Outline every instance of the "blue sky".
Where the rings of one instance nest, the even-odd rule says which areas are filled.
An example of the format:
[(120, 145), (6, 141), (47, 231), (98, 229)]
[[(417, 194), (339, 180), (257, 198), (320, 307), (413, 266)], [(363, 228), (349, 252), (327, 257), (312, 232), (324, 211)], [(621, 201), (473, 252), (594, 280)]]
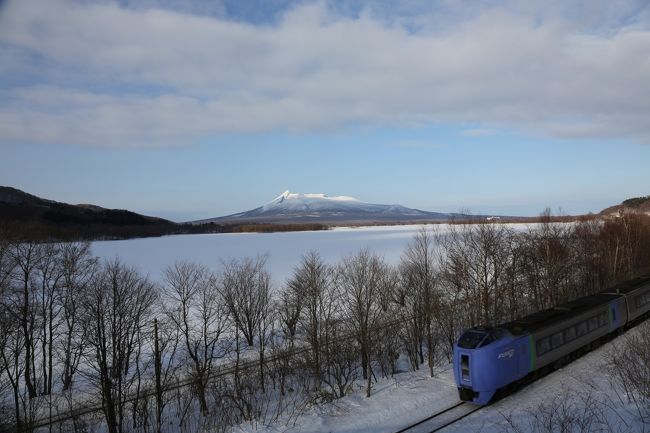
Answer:
[(396, 203), (425, 210), (534, 215), (548, 207), (568, 213), (596, 212), (629, 197), (650, 194), (650, 63), (650, 8), (642, 1), (405, 1), (399, 2), (331, 1), (120, 1), (9, 1), (0, 5), (0, 182), (54, 200), (134, 210), (179, 221), (234, 213), (261, 205), (286, 190), (352, 196), (371, 203)]

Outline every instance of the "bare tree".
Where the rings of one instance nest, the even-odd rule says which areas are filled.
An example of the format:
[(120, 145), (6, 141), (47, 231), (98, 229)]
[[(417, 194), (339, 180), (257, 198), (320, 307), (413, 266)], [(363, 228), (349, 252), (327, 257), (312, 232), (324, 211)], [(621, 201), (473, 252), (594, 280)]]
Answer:
[(139, 275), (137, 271), (122, 264), (117, 260), (105, 263), (95, 277), (84, 299), (85, 324), (88, 328), (88, 343), (91, 350), (87, 353), (88, 363), (95, 373), (88, 377), (101, 393), (104, 413), (109, 433), (123, 433), (124, 429), (126, 403), (130, 393), (135, 393), (135, 400), (137, 404), (142, 364), (141, 353), (146, 337), (150, 335), (151, 312), (157, 296), (155, 286), (146, 278)]
[(381, 311), (381, 323), (376, 330), (376, 343), (374, 351), (374, 356), (378, 361), (383, 377), (387, 377), (396, 373), (398, 368), (397, 361), (403, 349), (400, 339), (400, 330), (404, 325), (400, 319), (401, 304), (395, 300), (399, 295), (400, 281), (399, 274), (396, 268), (388, 266), (383, 277), (379, 292), (379, 304)]
[(611, 375), (613, 386), (629, 402), (635, 407), (639, 418), (644, 424), (650, 424), (650, 323), (645, 322), (636, 329), (625, 335), (620, 343), (615, 341), (612, 348), (606, 355), (608, 373)]
[(338, 398), (342, 398), (350, 392), (355, 381), (358, 377), (358, 373), (360, 361), (359, 356), (359, 346), (356, 340), (347, 338), (348, 326), (341, 320), (337, 320), (329, 323), (327, 332), (328, 338), (327, 344), (323, 346), (324, 369), (323, 376), (323, 381), (329, 388), (334, 396)]
[(297, 295), (288, 284), (279, 291), (275, 309), (276, 309), (283, 337), (286, 339), (294, 341), (297, 338), (298, 326), (302, 311), (302, 295)]
[(437, 346), (434, 317), (439, 310), (439, 296), (437, 286), (437, 274), (435, 261), (436, 257), (434, 236), (423, 226), (407, 246), (401, 260), (400, 270), (402, 274), (402, 281), (407, 283), (407, 296), (411, 298), (411, 312), (414, 317), (411, 321), (414, 327), (421, 329), (414, 329), (411, 334), (416, 338), (423, 334), (425, 338), (427, 349), (427, 357), (430, 376), (434, 377), (435, 351)]
[[(22, 373), (13, 369), (19, 365), (12, 365), (12, 361), (16, 358), (11, 354), (12, 338), (20, 332), (16, 327), (14, 316), (10, 314), (8, 309), (10, 305), (9, 297), (10, 293), (10, 281), (14, 268), (14, 263), (10, 254), (12, 246), (9, 234), (4, 226), (0, 224), (0, 397), (3, 397), (10, 386), (14, 394), (15, 423), (20, 425), (20, 418), (19, 403), (17, 391), (18, 391), (17, 382), (14, 378), (19, 378)], [(20, 340), (18, 347), (22, 348), (23, 344)], [(0, 422), (0, 428), (4, 427)]]
[(21, 377), (23, 376), (25, 368), (24, 357), (24, 337), (21, 331), (19, 323), (14, 320), (14, 316), (8, 313), (6, 305), (0, 305), (0, 371), (10, 385), (13, 398), (14, 410), (14, 420), (17, 430), (20, 431), (24, 426), (24, 422), (21, 412)]
[(573, 248), (575, 256), (575, 265), (574, 270), (576, 281), (576, 291), (572, 297), (581, 297), (598, 291), (607, 287), (611, 282), (601, 251), (601, 247), (600, 236), (603, 224), (598, 218), (592, 216), (579, 219), (573, 226), (571, 234)]
[(268, 274), (265, 270), (266, 256), (260, 256), (255, 259), (250, 258), (234, 259), (224, 263), (223, 277), (221, 287), (222, 294), (236, 327), (240, 330), (249, 346), (253, 346), (261, 318), (268, 307), (270, 296), (270, 279)]
[(412, 275), (401, 262), (398, 268), (398, 280), (396, 288), (394, 292), (394, 301), (396, 308), (396, 317), (400, 317), (401, 325), (397, 333), (402, 343), (402, 347), (406, 354), (409, 360), (410, 368), (414, 371), (419, 369), (420, 364), (424, 362), (424, 341), (423, 320), (419, 313), (420, 307), (417, 294), (412, 288), (410, 279)]
[(452, 225), (449, 232), (444, 237), (440, 237), (443, 249), (440, 268), (446, 291), (445, 296), (454, 298), (466, 306), (463, 326), (498, 323), (506, 314), (501, 301), (503, 293), (509, 281), (507, 272), (512, 262), (510, 243), (511, 231), (503, 225), (482, 222), (478, 224)]
[(206, 395), (208, 382), (211, 376), (214, 361), (227, 355), (229, 345), (223, 336), (227, 329), (228, 317), (228, 311), (218, 290), (216, 278), (205, 266), (187, 262), (178, 262), (164, 270), (165, 290), (165, 296), (168, 307), (168, 317), (180, 331), (180, 336), (183, 341), (187, 355), (190, 359), (192, 368), (192, 375), (201, 410), (205, 416), (209, 413)]
[(42, 378), (42, 394), (47, 395), (51, 393), (53, 380), (53, 362), (56, 333), (60, 323), (59, 314), (61, 310), (60, 295), (60, 285), (63, 276), (60, 252), (61, 248), (59, 244), (49, 243), (42, 246), (44, 250), (42, 258), (36, 268), (38, 286), (34, 288), (34, 294), (37, 301), (40, 326), (39, 338), (41, 345), (40, 349)]
[(61, 251), (62, 273), (62, 280), (60, 292), (60, 301), (62, 309), (62, 334), (59, 345), (60, 349), (58, 355), (62, 365), (61, 381), (63, 392), (71, 389), (74, 377), (81, 361), (86, 339), (86, 328), (82, 319), (82, 300), (89, 287), (98, 269), (98, 259), (92, 256), (89, 241), (64, 243)]
[(171, 385), (179, 379), (177, 373), (180, 367), (178, 356), (179, 345), (181, 341), (180, 328), (171, 320), (165, 317), (166, 320), (159, 321), (156, 317), (154, 321), (153, 351), (154, 361), (155, 401), (155, 418), (156, 424), (155, 433), (161, 433), (162, 430), (164, 409), (171, 400), (169, 389)]
[(29, 399), (34, 398), (38, 395), (35, 362), (35, 356), (36, 342), (38, 338), (37, 317), (37, 304), (34, 295), (34, 287), (37, 283), (36, 278), (37, 268), (48, 252), (44, 245), (33, 241), (28, 240), (14, 243), (10, 252), (12, 260), (16, 265), (12, 276), (14, 297), (8, 299), (11, 305), (8, 311), (12, 313), (20, 325), (23, 337), (25, 351), (24, 360), (24, 377)]
[(9, 284), (14, 270), (15, 264), (12, 257), (13, 243), (6, 227), (0, 225), (0, 299), (7, 295), (9, 290)]
[(273, 335), (272, 331), (276, 321), (276, 312), (274, 308), (274, 304), (271, 297), (270, 280), (270, 273), (263, 271), (264, 276), (260, 284), (265, 285), (266, 300), (263, 305), (258, 323), (257, 336), (258, 334), (258, 357), (260, 366), (259, 373), (260, 386), (262, 393), (266, 393), (266, 356), (267, 348)]
[(287, 284), (279, 292), (274, 308), (276, 320), (272, 325), (270, 333), (271, 337), (269, 342), (272, 357), (273, 369), (271, 372), (271, 378), (275, 388), (276, 378), (279, 385), (280, 393), (279, 407), (283, 405), (283, 400), (286, 393), (286, 382), (287, 378), (292, 371), (295, 363), (292, 354), (295, 348), (298, 330), (298, 325), (302, 310), (302, 296), (298, 294)]
[(616, 283), (650, 270), (650, 217), (637, 212), (625, 212), (615, 219), (609, 219), (604, 222), (600, 231), (600, 253), (602, 265), (607, 271), (609, 283)]
[(598, 398), (592, 390), (588, 388), (579, 392), (571, 391), (565, 391), (535, 406), (528, 408), (524, 414), (502, 414), (504, 421), (501, 431), (505, 433), (553, 433), (558, 432), (585, 433), (598, 432), (607, 433), (619, 431), (624, 431), (618, 423), (609, 420), (608, 414), (611, 410), (605, 402)]
[(533, 301), (532, 309), (537, 310), (545, 309), (566, 301), (571, 297), (571, 290), (573, 286), (573, 269), (574, 263), (571, 245), (570, 227), (565, 224), (552, 222), (551, 210), (547, 208), (541, 215), (542, 222), (529, 230), (523, 235), (525, 246), (522, 250), (522, 262), (524, 277)]
[(243, 335), (249, 347), (253, 346), (257, 336), (260, 367), (260, 385), (263, 391), (265, 387), (264, 369), (265, 349), (268, 338), (269, 321), (272, 307), (270, 275), (265, 268), (266, 262), (266, 256), (259, 256), (255, 259), (248, 258), (238, 259), (232, 259), (224, 264), (221, 293), (235, 327), (238, 331), (236, 337), (237, 352), (239, 355), (239, 332)]
[(314, 377), (314, 389), (319, 388), (322, 380), (322, 365), (321, 354), (328, 338), (328, 332), (334, 313), (336, 299), (333, 283), (333, 269), (323, 261), (317, 252), (311, 251), (303, 255), (299, 265), (294, 270), (293, 275), (288, 284), (288, 292), (291, 296), (301, 307), (299, 322), (300, 329), (304, 332), (311, 349), (311, 357), (309, 361)]
[(388, 266), (381, 257), (371, 254), (368, 250), (363, 250), (355, 255), (343, 259), (338, 268), (337, 284), (340, 291), (341, 306), (345, 318), (353, 330), (358, 342), (362, 364), (363, 378), (367, 380), (366, 396), (370, 396), (373, 371), (371, 355), (374, 349), (375, 337), (373, 331), (382, 323), (383, 313), (380, 302), (380, 295), (383, 289), (382, 285), (387, 284)]

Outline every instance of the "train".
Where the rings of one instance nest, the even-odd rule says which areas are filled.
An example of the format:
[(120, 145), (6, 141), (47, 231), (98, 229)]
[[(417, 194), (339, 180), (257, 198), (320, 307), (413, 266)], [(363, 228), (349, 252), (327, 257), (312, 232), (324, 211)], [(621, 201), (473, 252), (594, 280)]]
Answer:
[(485, 405), (516, 387), (568, 362), (600, 344), (606, 339), (648, 316), (650, 311), (650, 274), (621, 284), (601, 292), (587, 296), (493, 327), (475, 327), (465, 330), (454, 345), (453, 358), (454, 377), (461, 400), (479, 405)]

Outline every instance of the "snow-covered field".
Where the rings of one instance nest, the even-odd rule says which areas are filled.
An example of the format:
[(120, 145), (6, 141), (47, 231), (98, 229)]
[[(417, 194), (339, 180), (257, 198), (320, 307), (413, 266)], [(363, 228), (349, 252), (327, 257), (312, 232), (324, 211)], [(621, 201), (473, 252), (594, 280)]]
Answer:
[[(99, 241), (93, 243), (93, 253), (102, 258), (111, 259), (117, 256), (125, 263), (134, 266), (154, 279), (160, 280), (163, 268), (177, 261), (191, 261), (203, 264), (218, 272), (221, 260), (243, 257), (253, 257), (259, 254), (268, 254), (268, 269), (271, 273), (276, 285), (281, 284), (289, 277), (303, 254), (310, 250), (317, 250), (326, 261), (333, 263), (364, 248), (381, 255), (390, 263), (397, 263), (407, 244), (420, 229), (421, 225), (405, 225), (401, 226), (343, 227), (327, 231), (308, 231), (302, 232), (181, 235), (114, 241)], [(427, 226), (442, 233), (448, 230), (450, 226), (441, 224)], [(527, 224), (512, 224), (508, 225), (518, 230), (527, 229)]]
[[(540, 405), (545, 404), (560, 413), (564, 402), (564, 408), (575, 412), (575, 416), (580, 416), (585, 399), (598, 403), (595, 407), (610, 426), (595, 423), (587, 431), (636, 432), (650, 431), (650, 425), (643, 425), (637, 416), (634, 406), (623, 401), (624, 397), (617, 395), (605, 366), (607, 354), (614, 350), (614, 344), (621, 344), (623, 335), (570, 364), (527, 386), (516, 393), (480, 410), (441, 431), (448, 432), (472, 432), (499, 433), (509, 431), (505, 417), (511, 417), (522, 432), (531, 431), (531, 425)], [(434, 378), (428, 377), (426, 367), (417, 372), (405, 372), (388, 379), (380, 379), (374, 386), (372, 396), (366, 399), (361, 385), (352, 395), (323, 406), (310, 408), (297, 419), (286, 420), (256, 430), (248, 426), (241, 426), (236, 432), (248, 433), (263, 431), (275, 433), (322, 433), (335, 432), (348, 433), (395, 432), (459, 401), (451, 369), (448, 365)], [(627, 333), (641, 332), (637, 327)]]

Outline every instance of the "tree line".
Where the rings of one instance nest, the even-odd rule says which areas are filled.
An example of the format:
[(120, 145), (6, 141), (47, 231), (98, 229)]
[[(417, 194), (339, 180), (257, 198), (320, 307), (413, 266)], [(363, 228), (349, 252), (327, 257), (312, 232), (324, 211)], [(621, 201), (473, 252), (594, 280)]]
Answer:
[[(49, 428), (58, 431), (88, 432), (103, 424), (110, 433), (197, 431), (200, 427), (222, 432), (239, 423), (264, 424), (280, 418), (290, 420), (310, 405), (339, 398), (362, 386), (369, 397), (375, 380), (406, 370), (425, 368), (432, 377), (443, 362), (450, 360), (454, 343), (464, 328), (476, 325), (493, 325), (594, 292), (648, 271), (650, 263), (650, 217), (632, 212), (613, 219), (584, 219), (570, 224), (554, 222), (548, 210), (537, 224), (527, 228), (487, 222), (422, 228), (406, 247), (398, 264), (390, 264), (381, 256), (365, 249), (330, 264), (315, 251), (305, 252), (289, 279), (275, 288), (264, 256), (228, 259), (219, 264), (219, 273), (192, 262), (178, 262), (164, 268), (162, 281), (156, 282), (118, 259), (103, 262), (92, 255), (90, 242), (37, 242), (0, 229), (0, 430), (32, 431), (43, 420), (68, 412), (71, 416)], [(91, 400), (102, 408), (99, 414), (76, 414), (71, 410)]]
[(127, 239), (185, 234), (234, 233), (262, 233), (304, 231), (316, 231), (329, 230), (330, 226), (318, 223), (292, 223), (284, 224), (235, 222), (231, 223), (216, 223), (212, 222), (199, 224), (187, 223), (179, 223), (153, 218), (147, 224), (128, 221), (124, 224), (113, 221), (97, 221), (85, 223), (54, 220), (40, 220), (31, 218), (21, 219), (8, 218), (0, 205), (0, 225), (4, 226), (7, 231), (23, 234), (25, 238), (40, 242), (69, 242), (81, 240), (106, 240)]

